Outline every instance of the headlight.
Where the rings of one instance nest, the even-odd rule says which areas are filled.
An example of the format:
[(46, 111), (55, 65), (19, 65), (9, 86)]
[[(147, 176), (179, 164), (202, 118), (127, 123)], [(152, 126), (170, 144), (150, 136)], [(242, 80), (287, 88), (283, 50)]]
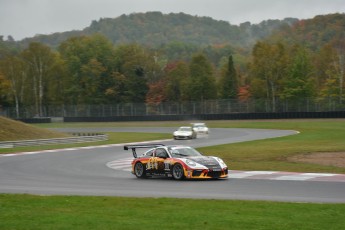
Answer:
[(196, 163), (193, 161), (187, 159), (186, 162), (187, 165), (194, 167), (196, 166)]
[(219, 163), (222, 168), (228, 167), (227, 166), (222, 159), (221, 159), (217, 157), (216, 158), (216, 159)]

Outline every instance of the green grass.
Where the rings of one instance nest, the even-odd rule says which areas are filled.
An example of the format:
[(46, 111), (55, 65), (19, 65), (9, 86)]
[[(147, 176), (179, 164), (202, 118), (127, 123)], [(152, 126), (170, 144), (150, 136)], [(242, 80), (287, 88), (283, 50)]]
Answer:
[(288, 130), (295, 130), (300, 132), (300, 134), (289, 136), (271, 139), (224, 145), (202, 148), (198, 150), (211, 155), (217, 155), (224, 159), (229, 164), (232, 169), (245, 170), (263, 170), (303, 172), (322, 172), (345, 173), (345, 168), (330, 166), (326, 166), (318, 164), (298, 163), (288, 161), (288, 157), (301, 154), (310, 154), (320, 152), (345, 152), (345, 119), (337, 119), (333, 120), (283, 120), (247, 122), (242, 121), (236, 122), (213, 122), (212, 127), (239, 128), (279, 129)]
[(149, 229), (266, 229), (290, 230), (295, 229), (311, 229), (315, 230), (334, 229), (343, 229), (345, 225), (345, 204), (320, 204), (286, 203), (255, 201), (207, 200), (179, 199), (171, 198), (137, 198), (103, 197), (55, 196), (9, 195), (1, 194), (0, 199), (0, 229), (23, 229), (27, 230), (34, 229)]
[(8, 141), (25, 140), (36, 139), (53, 138), (57, 138), (71, 136), (66, 134), (46, 129), (44, 129), (27, 124), (0, 116), (0, 141)]

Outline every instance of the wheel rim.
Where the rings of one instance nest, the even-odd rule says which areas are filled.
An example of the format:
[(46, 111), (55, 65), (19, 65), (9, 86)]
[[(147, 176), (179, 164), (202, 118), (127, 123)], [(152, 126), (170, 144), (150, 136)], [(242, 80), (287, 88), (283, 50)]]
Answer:
[(183, 176), (183, 170), (182, 166), (178, 164), (179, 165), (175, 165), (173, 168), (173, 175), (175, 179), (181, 179)]
[(135, 174), (139, 177), (141, 177), (143, 174), (144, 168), (143, 170), (143, 165), (141, 163), (137, 163), (135, 166)]

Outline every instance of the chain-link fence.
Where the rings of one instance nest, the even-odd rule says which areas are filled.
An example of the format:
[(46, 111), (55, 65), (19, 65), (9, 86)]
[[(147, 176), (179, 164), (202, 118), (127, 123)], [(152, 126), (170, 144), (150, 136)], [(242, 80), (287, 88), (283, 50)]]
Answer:
[(75, 105), (53, 106), (45, 106), (43, 109), (43, 114), (36, 114), (37, 109), (33, 106), (23, 106), (19, 108), (19, 115), (15, 107), (8, 107), (0, 108), (0, 115), (12, 118), (16, 118), (53, 117), (97, 117), (130, 116), (172, 115), (217, 114), (246, 113), (260, 113), (283, 112), (318, 112), (341, 111), (345, 111), (345, 102), (340, 102), (339, 100), (331, 99), (319, 100), (307, 98), (293, 101), (289, 100), (276, 100), (273, 106), (271, 101), (262, 99), (254, 99), (243, 102), (238, 100), (209, 100), (194, 102), (166, 102), (155, 105), (143, 103), (123, 103), (115, 104), (93, 105)]

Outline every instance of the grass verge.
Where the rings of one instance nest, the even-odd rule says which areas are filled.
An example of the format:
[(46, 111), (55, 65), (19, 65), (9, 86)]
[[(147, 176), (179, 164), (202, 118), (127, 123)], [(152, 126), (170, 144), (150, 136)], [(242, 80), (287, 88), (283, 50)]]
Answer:
[(0, 116), (0, 141), (10, 141), (25, 140), (34, 139), (53, 138), (57, 138), (66, 137), (70, 136), (70, 135), (46, 129), (39, 128), (19, 121), (17, 121)]
[(237, 121), (228, 122), (216, 121), (212, 122), (212, 127), (233, 128), (246, 128), (269, 129), (296, 130), (301, 134), (277, 138), (217, 146), (207, 147), (199, 149), (201, 151), (211, 155), (216, 155), (224, 159), (230, 165), (232, 169), (245, 170), (265, 170), (280, 171), (303, 172), (317, 172), (340, 173), (345, 173), (345, 167), (337, 167), (330, 165), (326, 165), (311, 163), (293, 162), (289, 160), (289, 157), (302, 154), (311, 154), (321, 152), (345, 152), (345, 119), (321, 120), (284, 120), (262, 121)]
[(0, 210), (1, 216), (0, 229), (77, 229), (161, 229), (278, 229), (282, 230), (301, 229), (342, 229), (345, 225), (345, 204), (320, 204), (286, 203), (255, 201), (205, 200), (162, 198), (136, 198), (102, 197), (54, 196), (9, 195), (0, 194)]

